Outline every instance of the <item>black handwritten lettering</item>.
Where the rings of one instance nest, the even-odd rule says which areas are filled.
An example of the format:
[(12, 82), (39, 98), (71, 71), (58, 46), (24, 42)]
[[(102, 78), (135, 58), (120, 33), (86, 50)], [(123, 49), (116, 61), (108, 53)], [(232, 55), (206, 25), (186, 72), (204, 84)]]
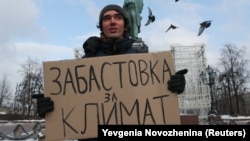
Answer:
[(122, 65), (123, 64), (127, 63), (123, 61), (124, 62), (115, 62), (112, 64), (118, 64), (118, 68), (119, 68), (118, 72), (120, 83), (120, 88), (123, 88), (123, 76), (122, 78), (123, 74), (122, 76), (123, 72)]
[[(52, 91), (51, 94), (52, 95), (59, 95), (61, 93), (62, 89), (62, 87), (60, 81), (58, 80), (61, 74), (60, 68), (54, 67), (53, 67), (49, 70), (54, 71), (55, 70), (59, 73), (55, 76), (57, 77), (53, 80), (52, 81), (54, 84), (55, 82), (58, 87), (58, 92), (53, 93)], [(57, 88), (53, 89), (56, 90), (56, 89)]]
[(120, 115), (121, 121), (121, 125), (125, 124), (124, 123), (123, 116), (124, 118), (125, 114), (123, 114), (124, 109), (127, 115), (128, 114), (130, 117), (135, 109), (135, 113), (138, 121), (139, 126), (141, 124), (140, 121), (139, 108), (139, 104), (138, 99), (136, 99), (134, 104), (130, 112), (128, 111), (124, 103), (122, 102), (120, 102), (120, 109), (121, 117)]
[(92, 88), (92, 81), (94, 81), (98, 89), (99, 90), (100, 90), (100, 86), (97, 79), (94, 69), (94, 67), (92, 66), (90, 66), (90, 70), (89, 75), (90, 73), (89, 80), (90, 80), (89, 83), (89, 92), (91, 92)]
[(168, 95), (160, 95), (162, 96), (153, 97), (153, 99), (160, 99), (161, 104), (160, 102), (161, 105), (162, 113), (163, 118), (162, 116), (164, 123), (165, 125), (166, 123), (165, 111), (164, 113), (165, 110), (163, 102), (163, 98), (166, 97), (170, 96)]
[[(141, 83), (142, 85), (146, 85), (147, 84), (149, 79), (149, 75), (146, 71), (148, 66), (146, 62), (144, 61), (146, 60), (139, 60), (139, 71)], [(143, 78), (145, 78), (145, 82), (143, 82)], [(145, 66), (144, 67), (144, 68), (141, 67)]]
[(168, 73), (168, 75), (171, 76), (171, 72), (166, 59), (164, 59), (163, 63), (163, 67), (162, 71), (164, 72), (162, 72), (163, 76), (162, 81), (163, 83), (167, 81), (165, 80), (166, 78), (165, 77), (165, 73), (169, 72)]
[[(151, 108), (148, 98), (147, 97), (146, 102), (144, 114), (143, 124), (145, 124), (145, 121), (147, 116), (151, 116), (151, 118), (154, 124), (156, 124), (153, 114)], [(148, 112), (149, 112), (149, 113), (148, 114)]]
[[(88, 123), (87, 125), (88, 121), (92, 120), (93, 122), (93, 118), (89, 120), (87, 118), (88, 112), (87, 108), (88, 110), (88, 106), (95, 106), (96, 108), (96, 113), (97, 121), (97, 125), (100, 123), (99, 118), (99, 108), (98, 103), (87, 103), (89, 104), (85, 104), (84, 107), (84, 114), (83, 112), (84, 116), (84, 120), (83, 118), (84, 123), (83, 127), (84, 126), (83, 130), (81, 130), (81, 134), (85, 134), (85, 132), (87, 131)], [(95, 123), (94, 121), (93, 123)], [(89, 126), (91, 126), (90, 124)]]
[[(150, 70), (149, 68), (150, 72), (152, 81), (152, 84), (154, 84), (154, 78), (156, 78), (157, 82), (160, 83), (160, 81), (155, 71), (156, 66), (158, 62), (157, 60), (154, 64), (155, 65), (151, 65), (153, 64), (151, 60), (150, 63)], [(164, 81), (163, 82), (164, 84)]]
[(110, 96), (111, 98), (110, 93), (106, 93), (104, 94), (105, 96), (104, 100), (105, 99), (104, 101), (105, 103), (111, 101), (110, 98), (111, 100)]
[[(135, 99), (134, 103), (131, 105), (127, 105), (123, 102), (121, 101), (117, 101), (117, 97), (113, 92), (112, 97), (115, 97), (115, 101), (108, 100), (111, 102), (104, 104), (106, 103), (88, 103), (84, 105), (83, 113), (84, 117), (83, 122), (83, 127), (81, 131), (81, 134), (85, 134), (88, 130), (88, 126), (93, 126), (92, 124), (90, 125), (90, 123), (97, 123), (97, 125), (102, 124), (112, 124), (116, 125), (120, 124), (122, 125), (127, 124), (124, 118), (125, 117), (134, 117), (136, 118), (132, 120), (134, 124), (143, 125), (147, 124), (149, 122), (148, 120), (146, 124), (146, 118), (150, 118), (151, 119), (153, 124), (156, 125), (157, 123), (155, 116), (156, 116), (152, 109), (152, 100), (160, 100), (160, 107), (154, 108), (157, 109), (162, 109), (157, 112), (158, 114), (162, 114), (162, 119), (163, 117), (164, 125), (166, 123), (165, 110), (163, 99), (169, 96), (170, 95), (164, 95), (153, 97), (152, 99), (146, 98), (144, 102), (140, 99)], [(62, 108), (62, 119), (64, 130), (64, 136), (66, 136), (66, 129), (65, 125), (67, 125), (71, 130), (77, 134), (78, 132), (67, 120), (74, 111), (74, 107), (65, 117), (64, 112)], [(144, 114), (140, 116), (140, 110), (144, 110)], [(92, 118), (87, 118), (90, 112), (92, 116)], [(89, 112), (91, 107), (95, 109), (95, 113), (93, 109)], [(145, 103), (145, 105), (143, 105), (138, 102)], [(107, 93), (108, 96), (111, 97), (111, 95)], [(96, 122), (92, 121), (96, 119)], [(94, 116), (94, 118), (92, 114), (96, 115)], [(100, 105), (101, 109), (99, 110)], [(142, 117), (143, 121), (141, 122)], [(102, 121), (99, 120), (102, 119)]]
[(112, 102), (117, 101), (117, 98), (114, 92), (112, 95), (112, 98), (110, 93), (106, 93), (104, 94), (105, 96), (104, 100), (105, 98), (104, 102), (106, 103), (107, 102)]
[[(105, 91), (109, 91), (113, 88), (112, 87), (111, 85), (108, 89), (105, 84), (106, 84), (104, 80), (105, 72), (104, 74), (105, 70), (104, 72), (105, 69), (103, 68), (107, 65), (111, 66), (112, 65), (108, 62), (104, 62), (102, 65), (101, 70), (101, 81), (102, 87), (103, 87)], [(107, 72), (109, 72), (108, 70)], [(108, 79), (107, 78), (107, 80), (108, 80)]]
[(112, 101), (113, 102), (118, 100), (114, 92), (111, 99)]
[[(87, 81), (85, 77), (81, 76), (79, 76), (79, 72), (81, 68), (85, 67), (85, 65), (78, 65), (80, 66), (75, 66), (75, 73), (77, 85), (78, 91), (80, 94), (85, 94), (88, 88)], [(83, 83), (80, 83), (81, 82)], [(84, 89), (81, 89), (82, 88)]]
[[(66, 84), (69, 83), (70, 83), (73, 89), (75, 94), (76, 94), (76, 89), (74, 84), (72, 75), (70, 70), (68, 67), (66, 74), (66, 78), (64, 84), (64, 88), (63, 95), (65, 95), (66, 91)], [(69, 77), (69, 81), (68, 79)]]
[[(66, 67), (66, 71), (61, 71), (60, 68), (54, 67), (50, 68), (51, 72), (52, 71), (57, 74), (51, 76), (56, 77), (51, 80), (55, 88), (50, 94), (53, 95), (60, 95), (61, 93), (64, 95), (68, 93), (83, 94), (90, 93), (95, 90), (99, 91), (104, 90), (107, 92), (117, 88), (123, 88), (125, 83), (127, 87), (131, 86), (135, 87), (140, 86), (144, 86), (154, 84), (158, 84), (163, 83), (164, 85), (171, 74), (170, 69), (168, 63), (165, 58), (160, 65), (158, 61), (148, 60), (150, 61), (140, 60), (135, 61), (133, 60), (128, 60), (128, 62), (124, 61), (104, 62), (101, 65), (101, 69), (95, 69), (94, 65), (87, 66), (83, 64), (75, 66), (74, 70)], [(118, 79), (118, 81), (116, 80), (119, 84), (111, 84), (108, 78), (105, 74), (111, 71), (114, 73), (114, 76), (119, 76), (113, 79)], [(161, 74), (158, 74), (160, 70)], [(113, 69), (117, 67), (117, 69)], [(159, 78), (162, 77), (162, 79)]]
[[(135, 62), (132, 60), (131, 59), (128, 63), (128, 69), (130, 84), (133, 86), (137, 86), (139, 82), (138, 81), (138, 75), (136, 69), (137, 71), (137, 68)], [(135, 77), (132, 77), (133, 72), (132, 74), (132, 67), (134, 70)], [(135, 80), (135, 82), (133, 82), (132, 78), (136, 79)]]
[(73, 128), (73, 126), (68, 123), (67, 120), (72, 112), (74, 111), (74, 108), (72, 108), (72, 109), (66, 116), (65, 118), (64, 113), (63, 107), (62, 109), (62, 117), (63, 129), (64, 133), (63, 131), (64, 135), (65, 138), (66, 136), (66, 131), (65, 127), (66, 129), (65, 125), (67, 125), (73, 132), (78, 133), (78, 131), (77, 130)]
[(116, 104), (117, 104), (115, 101), (113, 106), (114, 107), (112, 107), (110, 112), (106, 111), (105, 111), (104, 107), (104, 103), (102, 103), (102, 109), (103, 113), (110, 113), (109, 114), (107, 119), (107, 121), (105, 117), (107, 117), (103, 114), (103, 118), (104, 124), (108, 124), (109, 123), (112, 116), (112, 114), (115, 118), (115, 124), (118, 124), (118, 119), (117, 108)]

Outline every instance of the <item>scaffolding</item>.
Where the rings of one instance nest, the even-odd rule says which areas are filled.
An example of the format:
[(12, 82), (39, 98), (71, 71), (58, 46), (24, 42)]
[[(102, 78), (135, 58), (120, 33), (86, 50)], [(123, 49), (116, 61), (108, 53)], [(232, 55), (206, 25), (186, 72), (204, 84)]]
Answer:
[(204, 44), (197, 44), (189, 46), (177, 45), (170, 45), (170, 47), (173, 57), (176, 71), (183, 69), (188, 69), (188, 73), (186, 75), (185, 73), (186, 83), (185, 91), (182, 94), (178, 96), (180, 112), (182, 114), (193, 114), (198, 115), (200, 119), (204, 119), (205, 117), (207, 120), (208, 111), (210, 110), (211, 104), (211, 100), (209, 90), (209, 86), (203, 84), (201, 80), (200, 79), (200, 75), (202, 71), (205, 72), (206, 67), (205, 46)]

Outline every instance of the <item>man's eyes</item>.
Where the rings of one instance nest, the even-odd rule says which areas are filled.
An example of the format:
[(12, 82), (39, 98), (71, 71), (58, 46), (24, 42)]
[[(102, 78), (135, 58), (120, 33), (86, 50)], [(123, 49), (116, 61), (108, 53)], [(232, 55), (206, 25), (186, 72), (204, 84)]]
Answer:
[(107, 15), (103, 17), (103, 21), (107, 21), (113, 18), (117, 20), (119, 20), (123, 18), (122, 15), (118, 14), (116, 15), (112, 15), (114, 16), (108, 15)]

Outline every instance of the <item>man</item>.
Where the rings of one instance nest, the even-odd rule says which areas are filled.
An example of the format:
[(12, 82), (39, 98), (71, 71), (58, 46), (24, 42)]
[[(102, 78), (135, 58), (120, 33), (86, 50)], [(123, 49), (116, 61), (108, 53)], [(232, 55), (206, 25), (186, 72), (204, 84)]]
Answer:
[(100, 38), (98, 37), (89, 37), (83, 45), (83, 47), (85, 51), (85, 55), (83, 58), (89, 57), (104, 56), (113, 55), (124, 54), (133, 53), (137, 53), (141, 52), (137, 49), (132, 47), (135, 40), (130, 38), (130, 30), (129, 21), (124, 10), (119, 6), (117, 5), (106, 5), (108, 6), (104, 7), (100, 13), (99, 18), (99, 23), (98, 27), (99, 27), (101, 32), (100, 34)]
[[(141, 51), (133, 47), (134, 39), (130, 38), (129, 30), (129, 26), (128, 19), (124, 10), (120, 6), (111, 4), (106, 6), (101, 10), (99, 18), (99, 23), (98, 27), (100, 28), (100, 37), (96, 37), (94, 36), (87, 39), (83, 45), (85, 52), (84, 58), (103, 56), (117, 55), (121, 54), (140, 53)], [(183, 92), (185, 87), (185, 79), (184, 75), (188, 70), (183, 70), (176, 73), (168, 83), (168, 89), (178, 94)], [(54, 102), (48, 97), (37, 98), (37, 109), (39, 117), (45, 117), (45, 114), (54, 110)], [(83, 139), (86, 140), (97, 140), (97, 138), (92, 139)]]

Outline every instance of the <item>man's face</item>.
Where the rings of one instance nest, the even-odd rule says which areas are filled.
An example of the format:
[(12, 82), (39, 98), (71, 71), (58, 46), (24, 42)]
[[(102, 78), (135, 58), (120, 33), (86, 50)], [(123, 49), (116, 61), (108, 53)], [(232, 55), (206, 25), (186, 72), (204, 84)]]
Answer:
[(104, 13), (102, 22), (103, 32), (106, 37), (109, 38), (117, 39), (122, 38), (124, 31), (125, 24), (123, 16), (116, 11), (115, 10), (112, 10), (108, 11)]

